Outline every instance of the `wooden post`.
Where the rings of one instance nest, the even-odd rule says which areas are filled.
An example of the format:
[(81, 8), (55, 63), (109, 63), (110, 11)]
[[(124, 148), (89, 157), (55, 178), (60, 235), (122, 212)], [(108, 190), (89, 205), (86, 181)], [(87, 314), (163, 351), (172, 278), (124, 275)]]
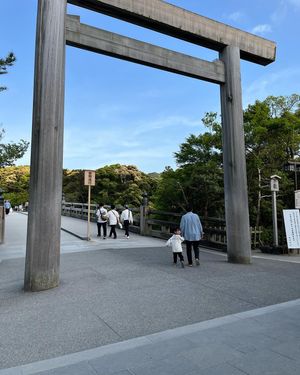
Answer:
[(226, 83), (221, 85), (222, 132), (223, 136), (223, 156), (226, 221), (227, 235), (227, 253), (229, 262), (247, 264), (251, 263), (251, 243), (249, 225), (249, 216), (247, 184), (244, 135), (240, 67), (240, 51), (238, 47), (232, 46), (227, 46), (220, 54), (220, 59), (224, 62), (225, 68), (225, 77)]
[(61, 209), (62, 183), (63, 140), (64, 108), (65, 40), (66, 0), (39, 0), (38, 4), (34, 88), (32, 138), (31, 148), (30, 193), (25, 270), (24, 289), (28, 291), (39, 291), (49, 289), (58, 286), (59, 282)]
[(91, 192), (91, 185), (88, 185), (88, 210), (87, 227), (87, 241), (90, 241), (90, 208)]

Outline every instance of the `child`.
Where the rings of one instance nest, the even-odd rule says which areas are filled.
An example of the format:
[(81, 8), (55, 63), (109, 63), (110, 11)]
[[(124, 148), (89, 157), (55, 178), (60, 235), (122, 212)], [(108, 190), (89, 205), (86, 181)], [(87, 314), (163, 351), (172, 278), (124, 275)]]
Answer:
[(170, 246), (172, 247), (173, 257), (173, 261), (176, 266), (177, 262), (177, 256), (179, 257), (180, 261), (181, 267), (184, 268), (184, 259), (182, 253), (182, 247), (181, 243), (185, 240), (184, 239), (181, 235), (181, 232), (179, 228), (176, 228), (173, 233), (174, 233), (172, 237), (167, 241), (166, 246)]

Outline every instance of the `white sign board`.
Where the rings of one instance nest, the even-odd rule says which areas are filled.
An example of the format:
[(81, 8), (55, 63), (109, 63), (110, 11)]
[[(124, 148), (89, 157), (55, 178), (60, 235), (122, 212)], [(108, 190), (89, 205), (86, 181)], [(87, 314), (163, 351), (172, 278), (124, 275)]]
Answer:
[(84, 173), (84, 185), (95, 186), (95, 171), (91, 170), (85, 170)]
[(300, 214), (298, 209), (292, 209), (288, 210), (283, 210), (283, 214), (285, 227), (287, 241), (287, 245), (289, 249), (300, 249)]
[(271, 179), (270, 183), (270, 187), (271, 191), (279, 191), (279, 181), (276, 179)]

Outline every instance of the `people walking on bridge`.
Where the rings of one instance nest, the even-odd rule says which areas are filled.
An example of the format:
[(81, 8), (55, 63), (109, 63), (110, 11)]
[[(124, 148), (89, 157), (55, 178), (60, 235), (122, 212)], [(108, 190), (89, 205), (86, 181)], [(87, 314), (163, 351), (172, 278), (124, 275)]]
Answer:
[(115, 209), (115, 205), (111, 205), (111, 210), (108, 211), (108, 220), (110, 228), (110, 232), (109, 237), (112, 237), (112, 234), (114, 237), (112, 238), (116, 239), (117, 237), (116, 231), (116, 227), (119, 222), (119, 214)]
[(192, 248), (193, 248), (195, 259), (195, 263), (197, 266), (200, 265), (199, 256), (199, 242), (203, 234), (203, 230), (201, 222), (199, 216), (193, 212), (193, 206), (189, 206), (186, 214), (182, 216), (180, 224), (181, 233), (185, 239), (186, 245), (186, 249), (188, 261), (188, 266), (193, 267)]
[(101, 228), (103, 228), (103, 239), (106, 239), (107, 233), (107, 223), (108, 215), (107, 211), (104, 207), (104, 204), (100, 202), (99, 207), (96, 213), (97, 219), (97, 228), (98, 232), (97, 236), (100, 237), (101, 237)]
[(11, 204), (9, 200), (6, 200), (4, 203), (5, 211), (7, 216), (9, 213), (11, 208)]
[(184, 239), (181, 235), (181, 233), (180, 228), (176, 228), (173, 233), (173, 236), (167, 241), (166, 246), (170, 246), (172, 247), (173, 257), (173, 261), (174, 265), (177, 265), (177, 257), (179, 257), (180, 261), (181, 267), (184, 268), (184, 258), (182, 252), (183, 252), (182, 247), (182, 243), (184, 240)]
[(124, 208), (126, 208), (122, 211), (121, 216), (121, 223), (123, 224), (125, 231), (125, 235), (128, 240), (129, 238), (129, 225), (132, 224), (133, 224), (133, 218), (131, 210), (130, 211), (128, 205), (125, 205)]

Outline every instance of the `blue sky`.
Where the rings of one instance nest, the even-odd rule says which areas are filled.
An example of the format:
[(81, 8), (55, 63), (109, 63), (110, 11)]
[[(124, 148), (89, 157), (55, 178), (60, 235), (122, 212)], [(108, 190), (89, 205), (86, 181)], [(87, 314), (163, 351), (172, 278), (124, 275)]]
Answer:
[[(204, 131), (201, 120), (206, 112), (213, 111), (220, 113), (219, 86), (189, 78), (81, 50), (67, 46), (66, 56), (65, 132), (64, 137), (64, 168), (75, 169), (94, 169), (111, 163), (132, 164), (145, 172), (160, 172), (168, 165), (176, 167), (173, 155), (189, 134), (198, 134)], [(275, 62), (265, 67), (243, 61), (241, 65), (242, 70), (243, 108), (257, 99), (262, 100), (269, 95), (289, 95), (300, 92), (300, 50), (299, 46), (300, 24), (300, 0), (257, 0), (247, 1), (229, 0), (225, 1), (217, 0), (204, 1), (196, 0), (169, 0), (170, 3), (246, 31), (254, 33), (277, 43), (277, 57)], [(31, 140), (33, 81), (35, 35), (37, 0), (2, 0), (0, 7), (1, 32), (0, 37), (0, 56), (4, 58), (10, 50), (16, 54), (17, 62), (7, 75), (0, 75), (0, 84), (8, 86), (8, 90), (0, 94), (0, 126), (6, 130), (5, 142), (16, 141), (20, 139)], [(215, 52), (117, 20), (73, 6), (68, 5), (68, 13), (81, 16), (81, 22), (211, 61), (219, 56)], [(17, 164), (30, 164), (30, 151)]]

